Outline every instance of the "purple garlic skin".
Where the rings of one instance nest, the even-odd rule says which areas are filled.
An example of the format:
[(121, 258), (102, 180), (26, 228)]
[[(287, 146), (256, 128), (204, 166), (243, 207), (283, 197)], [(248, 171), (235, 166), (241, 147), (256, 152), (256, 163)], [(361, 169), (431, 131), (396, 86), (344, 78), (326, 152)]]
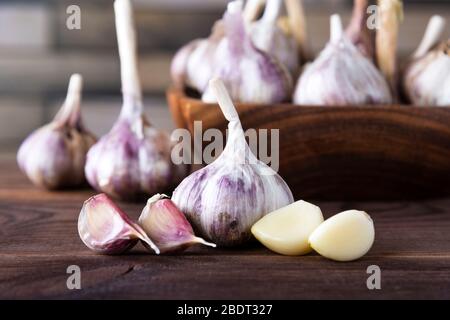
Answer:
[(149, 124), (143, 115), (139, 114), (129, 117), (121, 116), (110, 132), (104, 136), (92, 147), (87, 156), (86, 170), (86, 176), (91, 186), (97, 190), (119, 199), (128, 200), (135, 200), (147, 195), (155, 193), (162, 190), (166, 190), (170, 187), (177, 184), (186, 174), (187, 168), (182, 165), (174, 165), (171, 159), (172, 144), (168, 135), (164, 132), (156, 129)]
[(361, 52), (365, 56), (374, 62), (375, 56), (375, 33), (368, 29), (367, 25), (368, 17), (367, 9), (368, 7), (368, 0), (354, 0), (354, 6), (351, 20), (346, 30), (346, 34), (348, 38)]
[(342, 26), (339, 16), (335, 15), (332, 18), (332, 38), (323, 51), (319, 55), (314, 62), (307, 66), (299, 80), (294, 95), (294, 103), (302, 105), (355, 105), (378, 104), (387, 104), (392, 103), (393, 99), (389, 86), (386, 80), (380, 72), (370, 60), (366, 57), (351, 43), (342, 31)]
[(157, 194), (148, 200), (146, 207), (143, 210), (139, 219), (139, 223), (148, 236), (151, 237), (162, 253), (172, 253), (181, 252), (193, 245), (200, 244), (215, 247), (215, 244), (209, 243), (201, 238), (195, 236), (193, 229), (184, 215), (169, 198), (163, 195)]
[[(274, 58), (255, 47), (251, 40), (246, 28), (242, 13), (241, 3), (238, 1), (234, 1), (228, 4), (228, 9), (224, 16), (225, 37), (220, 43), (217, 49), (215, 60), (217, 64), (215, 69), (214, 76), (222, 79), (232, 98), (235, 102), (268, 104), (282, 102), (288, 100), (292, 91), (292, 78), (285, 66), (280, 63)], [(209, 87), (203, 94), (202, 101), (212, 103), (216, 101), (214, 96)]]
[(82, 185), (86, 182), (84, 172), (86, 155), (90, 147), (95, 143), (96, 139), (93, 135), (84, 128), (81, 117), (80, 108), (82, 78), (78, 75), (73, 75), (70, 82), (68, 96), (65, 103), (52, 122), (36, 130), (23, 142), (18, 151), (17, 158), (18, 164), (20, 168), (35, 185), (49, 189), (56, 189), (76, 187)]
[(80, 238), (87, 247), (96, 252), (101, 254), (114, 255), (124, 253), (136, 245), (139, 241), (143, 242), (145, 246), (159, 254), (159, 250), (145, 233), (140, 226), (135, 223), (112, 201), (104, 194), (99, 194), (85, 201), (80, 213), (78, 221), (78, 230)]

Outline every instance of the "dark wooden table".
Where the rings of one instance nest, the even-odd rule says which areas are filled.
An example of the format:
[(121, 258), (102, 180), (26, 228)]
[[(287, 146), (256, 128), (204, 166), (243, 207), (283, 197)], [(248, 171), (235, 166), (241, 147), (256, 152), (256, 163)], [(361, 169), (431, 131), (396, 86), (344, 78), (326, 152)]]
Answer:
[[(205, 299), (288, 299), (367, 298), (372, 299), (389, 298), (431, 298), (450, 299), (450, 198), (415, 202), (375, 202), (357, 203), (327, 202), (319, 203), (326, 217), (349, 208), (364, 209), (372, 215), (376, 228), (376, 240), (373, 248), (367, 255), (358, 261), (347, 263), (339, 263), (327, 260), (315, 254), (299, 257), (288, 257), (277, 255), (257, 245), (238, 250), (226, 250), (195, 247), (181, 255), (171, 256), (155, 256), (148, 254), (140, 245), (134, 248), (130, 254), (123, 256), (100, 256), (89, 251), (79, 239), (77, 231), (77, 217), (83, 201), (94, 193), (90, 190), (71, 192), (47, 192), (33, 187), (19, 172), (12, 157), (2, 156), (0, 163), (0, 298), (55, 298), (59, 299), (86, 298)], [(81, 290), (69, 290), (66, 285), (68, 276), (66, 272), (69, 265), (78, 265), (81, 269)], [(381, 270), (381, 290), (369, 290), (365, 284), (369, 275), (366, 271), (369, 265), (378, 265)], [(136, 218), (144, 204), (122, 204), (122, 207)]]

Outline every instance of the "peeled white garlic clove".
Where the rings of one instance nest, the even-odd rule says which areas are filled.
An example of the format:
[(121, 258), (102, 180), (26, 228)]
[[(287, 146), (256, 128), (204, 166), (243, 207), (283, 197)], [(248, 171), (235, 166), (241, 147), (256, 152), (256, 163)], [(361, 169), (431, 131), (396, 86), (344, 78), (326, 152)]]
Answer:
[(151, 126), (143, 114), (143, 107), (140, 84), (137, 67), (136, 47), (131, 5), (129, 0), (116, 0), (114, 4), (116, 15), (117, 32), (121, 62), (122, 87), (124, 100), (122, 110), (119, 118), (109, 133), (101, 138), (99, 142), (92, 147), (87, 156), (86, 170), (86, 176), (89, 182), (95, 189), (121, 199), (130, 200), (166, 189), (179, 182), (186, 173), (186, 169), (183, 165), (175, 166), (171, 159), (172, 144), (168, 135)]
[(433, 16), (430, 21), (422, 41), (412, 58), (404, 74), (403, 83), (404, 92), (411, 103), (415, 105), (426, 106), (450, 106), (450, 39), (436, 46), (442, 36), (445, 26), (445, 19), (439, 16)]
[(81, 239), (87, 247), (96, 252), (103, 254), (120, 254), (130, 249), (140, 240), (148, 247), (155, 251), (159, 255), (159, 250), (145, 233), (140, 226), (132, 222), (130, 218), (115, 204), (104, 194), (99, 194), (87, 200), (84, 204), (81, 210), (78, 221), (78, 231)]
[(340, 17), (334, 14), (331, 18), (331, 40), (313, 63), (306, 67), (298, 82), (294, 97), (294, 103), (302, 105), (352, 105), (392, 103), (392, 96), (388, 84), (382, 75), (371, 61), (366, 57), (351, 43), (343, 32)]
[[(242, 1), (237, 0), (229, 3), (223, 19), (226, 37), (220, 43), (217, 49), (215, 60), (217, 64), (215, 68), (214, 75), (221, 78), (224, 82), (233, 100), (240, 102), (261, 103), (275, 103), (287, 100), (292, 90), (292, 79), (289, 73), (284, 66), (271, 56), (255, 48), (247, 32), (242, 13)], [(216, 102), (214, 95), (210, 86), (204, 93), (202, 99), (205, 102)]]
[(280, 254), (287, 255), (303, 255), (309, 253), (312, 249), (308, 241), (310, 235), (324, 220), (320, 208), (307, 202), (301, 200), (279, 209), (266, 215), (253, 225), (251, 229), (252, 234), (265, 246), (271, 250)]
[(365, 255), (373, 245), (375, 237), (375, 231), (373, 222), (369, 215), (363, 211), (349, 210), (340, 213), (328, 219), (319, 226), (309, 237), (309, 241), (313, 249), (323, 256), (330, 259), (338, 261), (350, 261), (358, 259)]
[(84, 167), (86, 159), (86, 154), (91, 146), (95, 143), (96, 139), (93, 135), (84, 128), (81, 118), (81, 113), (80, 106), (81, 102), (82, 76), (75, 74), (71, 76), (67, 97), (62, 107), (52, 122), (36, 130), (23, 142), (18, 151), (17, 160), (20, 168), (34, 184), (43, 187), (50, 189), (55, 189), (80, 186), (85, 183)]
[(298, 48), (295, 38), (287, 34), (278, 26), (277, 22), (280, 17), (283, 3), (283, 0), (268, 0), (266, 8), (263, 17), (259, 20), (251, 24), (249, 31), (251, 39), (256, 47), (274, 57), (290, 71), (291, 75), (296, 76), (300, 65)]
[(289, 188), (282, 178), (273, 170), (255, 157), (247, 144), (238, 115), (222, 81), (214, 78), (210, 83), (210, 87), (214, 93), (226, 118), (229, 122), (227, 144), (221, 155), (211, 164), (193, 173), (182, 181), (173, 194), (172, 200), (186, 216), (196, 231), (219, 246), (235, 246), (243, 243), (251, 238), (250, 228), (257, 221), (266, 214), (293, 202), (293, 197)]
[(350, 41), (367, 57), (372, 60), (374, 60), (374, 43), (375, 39), (374, 37), (375, 33), (368, 29), (367, 25), (368, 17), (368, 0), (354, 0), (354, 6), (351, 20), (349, 25), (346, 30), (346, 34)]
[(162, 253), (172, 253), (182, 251), (195, 244), (200, 244), (215, 247), (215, 244), (207, 242), (202, 238), (195, 236), (192, 227), (184, 215), (168, 197), (164, 195), (157, 194), (149, 199), (139, 218), (139, 223), (148, 236), (150, 236)]

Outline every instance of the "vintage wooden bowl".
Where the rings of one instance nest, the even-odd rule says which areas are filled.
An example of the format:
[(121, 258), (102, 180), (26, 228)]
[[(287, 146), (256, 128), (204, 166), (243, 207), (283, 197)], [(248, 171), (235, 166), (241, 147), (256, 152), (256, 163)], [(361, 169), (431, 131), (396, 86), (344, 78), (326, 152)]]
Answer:
[[(404, 105), (323, 107), (285, 104), (273, 105), (236, 104), (244, 129), (280, 129), (280, 174), (286, 181), (297, 199), (361, 200), (392, 199), (415, 199), (429, 197), (437, 197), (450, 194), (450, 108), (419, 107)], [(180, 90), (168, 89), (167, 98), (174, 121), (178, 127), (187, 129), (193, 134), (193, 121), (202, 121), (203, 130), (210, 128), (226, 129), (227, 123), (218, 106), (214, 104), (205, 104), (200, 100), (189, 97)]]

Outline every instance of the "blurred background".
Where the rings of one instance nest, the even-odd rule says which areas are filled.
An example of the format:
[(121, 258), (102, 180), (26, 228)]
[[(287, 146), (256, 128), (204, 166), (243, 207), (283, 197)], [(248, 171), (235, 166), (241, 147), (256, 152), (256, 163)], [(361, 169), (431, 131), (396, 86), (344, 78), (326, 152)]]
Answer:
[[(98, 135), (107, 132), (118, 114), (121, 103), (119, 65), (112, 0), (1, 0), (0, 5), (0, 154), (14, 153), (20, 142), (33, 130), (51, 119), (64, 99), (70, 74), (77, 72), (82, 74), (85, 80), (83, 112), (87, 126)], [(146, 99), (146, 109), (152, 123), (156, 126), (170, 130), (173, 126), (165, 101), (165, 90), (170, 84), (169, 69), (171, 58), (176, 50), (191, 39), (207, 36), (214, 21), (221, 17), (228, 0), (134, 0), (138, 33), (141, 76)], [(401, 56), (406, 56), (418, 45), (430, 16), (437, 13), (442, 15), (450, 22), (450, 0), (431, 1), (405, 0), (405, 19), (401, 29), (399, 49)], [(339, 12), (347, 22), (352, 6), (352, 0), (304, 0), (312, 48), (318, 52), (327, 41), (329, 35), (328, 18), (330, 14)], [(66, 26), (67, 8), (71, 5), (78, 5), (81, 9), (81, 30), (68, 30)]]

